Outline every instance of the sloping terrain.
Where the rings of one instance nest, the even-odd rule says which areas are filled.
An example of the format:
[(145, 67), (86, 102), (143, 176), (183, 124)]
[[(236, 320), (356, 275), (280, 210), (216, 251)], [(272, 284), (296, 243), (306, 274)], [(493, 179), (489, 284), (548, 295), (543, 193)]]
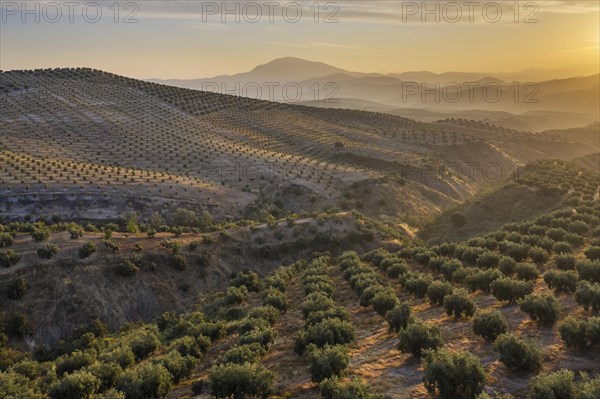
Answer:
[[(299, 212), (337, 205), (343, 191), (354, 183), (365, 181), (379, 182), (392, 175), (409, 183), (401, 189), (415, 199), (387, 212), (395, 217), (407, 211), (421, 215), (464, 200), (488, 182), (486, 170), (480, 167), (468, 173), (470, 163), (508, 168), (513, 164), (541, 158), (572, 158), (586, 155), (591, 152), (587, 145), (511, 131), (500, 132), (489, 127), (468, 128), (451, 124), (426, 124), (391, 115), (349, 110), (334, 110), (281, 104), (152, 84), (89, 69), (57, 69), (0, 73), (0, 129), (2, 133), (0, 145), (2, 217), (12, 220), (41, 212), (73, 219), (111, 220), (133, 209), (146, 217), (153, 212), (185, 205), (199, 211), (209, 211), (218, 217), (243, 217), (248, 206), (265, 200), (286, 202), (285, 192), (295, 191), (299, 201), (286, 201), (303, 205), (288, 210)], [(450, 162), (458, 172), (448, 177), (443, 166)], [(108, 208), (102, 202), (109, 197), (112, 205)]]

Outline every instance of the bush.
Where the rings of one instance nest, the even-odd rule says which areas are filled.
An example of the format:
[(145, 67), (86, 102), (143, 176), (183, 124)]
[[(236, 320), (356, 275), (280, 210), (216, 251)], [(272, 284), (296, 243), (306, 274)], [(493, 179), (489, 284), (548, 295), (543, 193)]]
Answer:
[(461, 261), (455, 259), (451, 259), (443, 264), (440, 269), (446, 280), (451, 280), (454, 273), (458, 270), (464, 267)]
[(437, 391), (441, 398), (474, 398), (483, 391), (486, 377), (484, 370), (478, 358), (467, 352), (458, 352), (438, 351), (440, 352), (431, 353), (426, 356), (424, 364), (424, 374), (423, 383), (429, 393), (433, 394)]
[(144, 363), (132, 369), (126, 370), (119, 379), (116, 387), (121, 391), (125, 393), (127, 399), (161, 399), (166, 397), (170, 390), (172, 385), (172, 379), (170, 374), (166, 368), (160, 364)]
[(559, 330), (561, 338), (567, 348), (571, 349), (580, 350), (600, 348), (600, 317), (592, 317), (588, 320), (577, 319), (573, 317), (568, 317), (559, 324)]
[(115, 270), (117, 274), (126, 277), (132, 277), (136, 275), (139, 271), (139, 267), (134, 264), (130, 259), (123, 259), (117, 266)]
[(600, 246), (592, 246), (585, 250), (584, 252), (587, 258), (593, 261), (596, 260), (600, 260)]
[(427, 292), (427, 296), (429, 300), (433, 305), (438, 306), (443, 306), (444, 297), (452, 293), (453, 292), (453, 288), (451, 284), (447, 282), (436, 281), (431, 284), (428, 288)]
[(306, 297), (306, 298), (302, 303), (300, 307), (304, 318), (308, 317), (309, 314), (315, 312), (320, 311), (324, 311), (333, 308), (335, 305), (332, 299), (325, 295), (318, 293), (313, 293)]
[(81, 226), (77, 225), (70, 228), (69, 231), (70, 238), (74, 240), (82, 237), (83, 235), (84, 230)]
[(265, 353), (265, 349), (258, 343), (256, 342), (251, 344), (245, 345), (238, 345), (230, 349), (222, 355), (216, 360), (215, 364), (236, 363), (236, 364), (253, 363), (259, 360)]
[(242, 271), (242, 272), (234, 274), (230, 282), (230, 286), (241, 287), (242, 285), (246, 287), (248, 291), (257, 292), (259, 291), (261, 286), (260, 284), (260, 280), (256, 272), (250, 271)]
[(467, 292), (463, 289), (459, 289), (448, 295), (444, 297), (443, 304), (445, 309), (448, 316), (452, 315), (456, 318), (463, 317), (471, 317), (475, 313), (476, 307), (474, 303), (470, 298)]
[(13, 312), (5, 316), (3, 321), (4, 331), (6, 334), (17, 337), (22, 337), (29, 332), (29, 320), (26, 315), (18, 312)]
[(424, 350), (429, 349), (435, 349), (440, 348), (443, 344), (443, 339), (440, 331), (438, 327), (432, 324), (425, 323), (421, 321), (416, 321), (399, 332), (399, 341), (397, 345), (397, 349), (404, 353), (410, 353), (415, 357), (420, 358)]
[(529, 246), (525, 244), (510, 243), (506, 249), (506, 254), (512, 258), (517, 262), (521, 262), (527, 258), (529, 251)]
[(5, 233), (0, 233), (0, 248), (8, 247), (9, 246), (13, 245), (13, 238), (11, 234)]
[(46, 228), (36, 228), (32, 233), (32, 237), (36, 242), (40, 242), (44, 241), (48, 239), (50, 235), (50, 231)]
[(26, 280), (22, 277), (17, 277), (9, 283), (6, 290), (6, 294), (8, 298), (12, 299), (17, 300), (22, 298), (26, 292), (28, 287)]
[(408, 304), (404, 303), (397, 303), (391, 310), (386, 313), (385, 318), (388, 323), (390, 331), (398, 332), (406, 327), (412, 320), (412, 313), (411, 308)]
[(557, 254), (570, 254), (573, 252), (572, 247), (569, 243), (565, 242), (556, 242), (552, 247), (552, 251)]
[(320, 322), (306, 327), (305, 333), (301, 333), (296, 337), (295, 350), (297, 354), (302, 354), (307, 345), (314, 344), (318, 347), (322, 347), (328, 344), (331, 345), (342, 345), (350, 343), (355, 338), (355, 328), (350, 322), (337, 319), (325, 319)]
[(505, 257), (501, 257), (500, 262), (499, 260), (498, 268), (504, 275), (509, 277), (510, 276), (514, 273), (514, 269), (516, 265), (516, 264), (515, 260), (509, 257), (503, 256)]
[(8, 268), (14, 265), (19, 261), (20, 257), (21, 256), (17, 255), (15, 251), (11, 250), (7, 250), (3, 251), (0, 251), (0, 267), (7, 268)]
[(515, 271), (517, 278), (528, 281), (532, 281), (536, 280), (539, 276), (539, 271), (535, 265), (530, 263), (518, 263), (515, 267)]
[(282, 292), (276, 289), (271, 288), (267, 290), (264, 294), (262, 302), (264, 306), (271, 306), (283, 312), (287, 311), (288, 307), (288, 303), (287, 296)]
[(490, 285), (491, 292), (497, 300), (505, 300), (513, 303), (529, 294), (533, 292), (534, 283), (530, 281), (524, 281), (514, 280), (510, 278), (504, 278), (493, 281)]
[(583, 281), (578, 284), (577, 289), (575, 293), (575, 299), (578, 304), (583, 307), (586, 311), (591, 308), (593, 312), (598, 312), (600, 309), (600, 284), (596, 283), (592, 284), (586, 281)]
[(157, 358), (153, 359), (153, 363), (164, 366), (171, 375), (174, 383), (176, 384), (183, 379), (186, 379), (190, 377), (197, 364), (197, 360), (191, 356), (182, 356), (178, 351), (174, 350)]
[(556, 294), (563, 293), (570, 293), (575, 292), (577, 286), (577, 282), (578, 276), (576, 272), (571, 270), (564, 271), (551, 270), (544, 274), (544, 280), (548, 286), (550, 288), (554, 290)]
[(59, 252), (59, 248), (57, 245), (53, 244), (47, 244), (37, 249), (37, 256), (43, 259), (49, 259), (51, 258)]
[(84, 258), (86, 258), (90, 256), (97, 251), (97, 245), (92, 242), (88, 242), (82, 246), (79, 250), (79, 257), (83, 259)]
[(241, 304), (247, 299), (248, 295), (248, 291), (245, 286), (237, 287), (229, 286), (223, 299), (223, 300), (226, 305)]
[(550, 294), (544, 294), (540, 295), (536, 294), (530, 294), (521, 301), (519, 305), (520, 309), (528, 314), (532, 320), (536, 321), (539, 325), (550, 326), (556, 322), (560, 315), (560, 305), (554, 296)]
[(580, 279), (588, 281), (594, 283), (600, 283), (600, 261), (592, 261), (585, 259), (587, 260), (577, 261), (575, 267), (579, 275)]
[(498, 337), (494, 343), (494, 348), (500, 355), (500, 360), (510, 371), (536, 371), (542, 368), (542, 354), (540, 350), (533, 341), (523, 339), (511, 334), (503, 334)]
[(92, 365), (86, 370), (93, 374), (100, 382), (99, 391), (104, 391), (113, 387), (116, 383), (123, 370), (118, 364), (114, 363), (105, 363), (97, 362)]
[(390, 289), (385, 290), (377, 292), (370, 301), (370, 303), (373, 308), (379, 315), (383, 317), (389, 311), (398, 303), (398, 299), (395, 293)]
[(349, 365), (349, 355), (346, 347), (341, 345), (331, 346), (325, 345), (322, 349), (312, 345), (308, 347), (308, 359), (312, 381), (319, 382), (326, 378), (329, 378), (333, 376), (340, 376)]
[(400, 277), (400, 281), (404, 289), (409, 293), (419, 298), (425, 297), (428, 288), (432, 281), (431, 277), (427, 275), (421, 274), (416, 274), (408, 273)]
[(571, 255), (565, 254), (558, 254), (554, 260), (556, 267), (562, 270), (573, 270), (575, 267), (575, 257)]
[(500, 335), (508, 331), (508, 324), (502, 313), (498, 310), (490, 310), (492, 311), (478, 312), (473, 320), (473, 332), (487, 340), (493, 341)]
[(174, 254), (172, 258), (171, 263), (173, 268), (179, 271), (183, 271), (187, 269), (187, 262), (186, 257), (180, 254)]
[(497, 267), (500, 261), (500, 256), (490, 251), (482, 253), (477, 259), (477, 263), (476, 261), (478, 267), (488, 269)]
[(58, 377), (62, 377), (63, 375), (83, 368), (90, 365), (95, 361), (95, 357), (90, 353), (84, 352), (77, 350), (69, 355), (62, 356), (55, 361), (56, 367), (56, 372)]
[(569, 370), (561, 370), (548, 374), (542, 374), (534, 377), (529, 381), (531, 399), (546, 399), (550, 398), (561, 399), (566, 398), (564, 399), (576, 398), (574, 385), (573, 381), (574, 377), (574, 373)]
[(503, 277), (503, 274), (499, 271), (495, 269), (489, 269), (487, 270), (478, 272), (468, 276), (465, 279), (465, 283), (469, 289), (469, 290), (474, 291), (480, 290), (485, 293), (489, 293), (491, 283), (496, 280)]
[(89, 372), (85, 371), (79, 371), (68, 375), (51, 385), (48, 391), (49, 396), (53, 399), (91, 399), (93, 394), (100, 388), (100, 381), (93, 375)]
[(545, 249), (538, 247), (534, 247), (529, 250), (529, 256), (532, 261), (537, 264), (542, 264), (546, 262), (549, 258), (549, 254), (548, 253)]
[(271, 393), (274, 376), (272, 372), (268, 370), (261, 365), (248, 363), (242, 364), (237, 364), (229, 363), (214, 366), (209, 369), (208, 374), (212, 395), (218, 398), (228, 398), (232, 396), (235, 398), (244, 398), (247, 396), (254, 396), (264, 398), (268, 397)]
[(328, 379), (323, 380), (319, 386), (322, 399), (370, 399), (374, 396), (370, 392), (369, 387), (359, 379), (355, 378), (350, 381), (344, 382), (337, 377), (333, 377)]
[(145, 359), (147, 356), (159, 348), (160, 342), (156, 334), (150, 331), (144, 330), (142, 331), (138, 331), (129, 343), (130, 346), (137, 360)]

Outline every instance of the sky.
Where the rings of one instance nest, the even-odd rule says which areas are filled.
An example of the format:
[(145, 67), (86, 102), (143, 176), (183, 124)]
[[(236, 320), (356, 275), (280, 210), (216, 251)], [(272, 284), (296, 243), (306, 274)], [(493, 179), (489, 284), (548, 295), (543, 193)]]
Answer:
[(66, 67), (90, 67), (136, 78), (191, 79), (243, 72), (277, 58), (291, 56), (323, 62), (352, 71), (387, 73), (428, 70), (439, 73), (449, 71), (482, 72), (512, 72), (532, 68), (559, 69), (574, 75), (599, 73), (599, 1), (509, 1), (396, 1), (380, 0), (358, 1), (179, 1), (0, 1), (0, 70)]

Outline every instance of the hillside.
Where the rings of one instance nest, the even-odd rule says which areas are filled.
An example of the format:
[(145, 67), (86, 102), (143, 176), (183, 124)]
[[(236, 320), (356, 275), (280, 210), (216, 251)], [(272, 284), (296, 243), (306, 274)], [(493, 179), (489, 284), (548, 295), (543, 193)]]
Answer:
[[(391, 188), (395, 194), (386, 213), (392, 217), (412, 213), (419, 217), (464, 200), (488, 183), (483, 166), (468, 174), (470, 164), (493, 164), (507, 170), (517, 164), (541, 158), (575, 159), (593, 152), (585, 144), (565, 143), (558, 138), (484, 127), (475, 129), (455, 128), (453, 124), (427, 124), (391, 115), (361, 111), (321, 109), (281, 104), (152, 84), (89, 69), (57, 69), (49, 70), (3, 72), (0, 76), (0, 127), (4, 133), (0, 141), (2, 170), (0, 177), (1, 215), (8, 220), (20, 220), (28, 215), (41, 213), (72, 219), (113, 220), (134, 209), (145, 218), (157, 211), (167, 214), (181, 206), (209, 212), (218, 218), (256, 218), (256, 209), (263, 210), (274, 204), (288, 204), (284, 211), (300, 213), (340, 205), (343, 191), (368, 183), (376, 187), (390, 179), (404, 183)], [(445, 164), (452, 164), (457, 173), (447, 177), (442, 169)]]
[[(0, 378), (5, 393), (13, 395), (25, 389), (38, 397), (62, 397), (78, 381), (86, 381), (76, 390), (109, 397), (137, 397), (141, 389), (142, 397), (194, 398), (227, 397), (231, 395), (297, 398), (329, 397), (333, 391), (346, 398), (437, 398), (438, 386), (448, 380), (453, 397), (473, 397), (481, 391), (490, 397), (519, 398), (530, 396), (537, 399), (560, 383), (573, 398), (596, 398), (599, 384), (597, 356), (600, 344), (596, 334), (600, 261), (598, 179), (581, 174), (581, 169), (566, 163), (544, 162), (522, 175), (517, 184), (540, 188), (553, 181), (568, 198), (569, 205), (465, 241), (431, 246), (404, 238), (373, 245), (381, 248), (331, 253), (317, 252), (285, 267), (243, 271), (231, 275), (226, 287), (219, 286), (180, 313), (165, 313), (146, 324), (125, 324), (115, 333), (108, 332), (98, 320), (74, 330), (70, 339), (50, 349), (37, 349), (31, 361), (23, 351), (25, 344), (35, 343), (19, 315), (40, 287), (35, 274), (22, 274), (25, 284), (9, 302), (12, 310), (7, 313), (11, 347), (3, 347)], [(112, 284), (133, 287), (155, 275), (168, 287), (167, 271), (147, 269), (147, 265), (132, 258), (137, 270), (128, 275), (103, 266)], [(331, 215), (321, 226), (326, 230), (336, 226), (364, 225), (362, 217), (348, 219), (348, 215)], [(27, 241), (20, 235), (10, 246), (21, 252)], [(197, 281), (192, 269), (185, 274), (190, 285)], [(148, 238), (134, 237), (134, 242), (153, 243)], [(239, 239), (241, 231), (231, 233), (231, 240)], [(179, 254), (196, 251), (187, 245)], [(172, 240), (184, 243), (190, 238), (183, 236)], [(69, 283), (72, 293), (82, 288)], [(218, 237), (211, 245), (222, 245)]]

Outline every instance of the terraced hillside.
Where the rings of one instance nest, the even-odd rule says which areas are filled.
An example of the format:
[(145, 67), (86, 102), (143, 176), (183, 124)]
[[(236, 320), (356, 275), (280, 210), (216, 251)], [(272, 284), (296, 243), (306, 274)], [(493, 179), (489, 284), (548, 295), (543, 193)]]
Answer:
[[(273, 103), (147, 83), (95, 70), (79, 69), (0, 72), (0, 194), (4, 200), (0, 209), (2, 217), (13, 220), (36, 214), (56, 215), (72, 219), (111, 220), (133, 209), (146, 217), (153, 212), (183, 206), (210, 212), (221, 218), (227, 216), (242, 217), (248, 206), (276, 202), (296, 212), (339, 206), (342, 195), (349, 187), (378, 186), (392, 179), (400, 184), (384, 187), (390, 206), (383, 212), (396, 216), (411, 213), (421, 215), (463, 201), (489, 182), (488, 164), (506, 172), (517, 163), (543, 158), (569, 159), (589, 154), (593, 149), (584, 144), (562, 140), (562, 136), (541, 136), (513, 131), (499, 132), (490, 127), (469, 128), (452, 124), (426, 124), (390, 115), (357, 111), (324, 109)], [(452, 163), (453, 173), (446, 173), (445, 165)]]

